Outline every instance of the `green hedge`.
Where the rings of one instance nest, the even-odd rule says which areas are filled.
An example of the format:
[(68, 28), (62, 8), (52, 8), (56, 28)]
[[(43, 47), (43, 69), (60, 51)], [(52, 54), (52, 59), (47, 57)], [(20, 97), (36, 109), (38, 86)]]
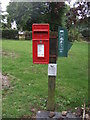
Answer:
[(79, 32), (78, 28), (74, 27), (76, 28), (71, 27), (68, 31), (68, 37), (69, 41), (71, 41), (72, 42), (76, 40), (79, 41), (84, 40), (81, 38), (83, 38), (81, 33)]
[(2, 30), (2, 38), (9, 39), (19, 39), (18, 30), (7, 29), (3, 29), (5, 30)]
[(25, 40), (31, 40), (32, 38), (32, 31), (25, 31)]
[(81, 31), (81, 34), (85, 37), (90, 37), (90, 29), (86, 29), (86, 30)]
[(49, 31), (50, 37), (53, 36), (58, 37), (58, 32), (54, 31)]

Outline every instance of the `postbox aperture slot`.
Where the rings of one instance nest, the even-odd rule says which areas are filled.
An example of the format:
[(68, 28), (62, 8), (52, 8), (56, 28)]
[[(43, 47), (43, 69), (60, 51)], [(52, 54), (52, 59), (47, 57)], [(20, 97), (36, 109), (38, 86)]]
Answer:
[(37, 33), (48, 33), (48, 30), (35, 30), (32, 32)]
[(39, 32), (41, 33), (35, 32), (33, 35), (34, 39), (47, 39), (48, 37), (48, 32), (41, 32), (43, 33)]

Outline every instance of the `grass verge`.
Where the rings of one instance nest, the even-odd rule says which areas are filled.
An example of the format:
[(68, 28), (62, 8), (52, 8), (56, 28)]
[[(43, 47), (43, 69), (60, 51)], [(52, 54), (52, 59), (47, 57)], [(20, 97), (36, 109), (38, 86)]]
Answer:
[[(48, 92), (48, 65), (34, 64), (32, 62), (32, 42), (30, 41), (21, 41), (7, 40), (3, 40), (2, 43), (3, 52), (4, 52), (2, 59), (2, 72), (8, 76), (11, 84), (10, 83), (10, 88), (7, 90), (3, 90), (3, 107), (2, 105), (3, 111), (3, 118), (16, 118), (21, 117), (25, 115), (33, 115), (32, 109), (35, 108), (36, 112), (38, 110), (46, 110), (46, 104)], [(58, 58), (57, 63), (57, 67), (56, 90), (56, 94), (55, 98), (56, 104), (56, 111), (58, 111), (70, 109), (79, 106), (83, 105), (84, 101), (87, 103), (88, 101), (88, 43), (86, 42), (74, 42), (73, 46), (72, 47), (69, 52), (69, 54), (67, 58)]]

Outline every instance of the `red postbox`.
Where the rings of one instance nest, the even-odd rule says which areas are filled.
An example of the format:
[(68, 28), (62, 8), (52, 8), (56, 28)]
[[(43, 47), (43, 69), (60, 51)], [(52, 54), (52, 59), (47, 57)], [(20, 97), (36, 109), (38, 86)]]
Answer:
[(36, 64), (48, 64), (49, 62), (49, 24), (33, 24), (32, 27), (32, 41), (33, 55), (33, 63)]

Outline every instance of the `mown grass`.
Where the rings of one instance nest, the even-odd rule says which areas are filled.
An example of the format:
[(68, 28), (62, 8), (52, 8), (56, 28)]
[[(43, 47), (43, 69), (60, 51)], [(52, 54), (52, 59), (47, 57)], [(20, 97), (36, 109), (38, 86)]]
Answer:
[[(10, 118), (16, 118), (21, 117), (25, 115), (34, 115), (31, 111), (32, 107), (36, 109), (36, 111), (41, 110), (46, 110), (46, 102), (48, 94), (48, 65), (34, 64), (32, 62), (32, 42), (30, 41), (21, 41), (7, 40), (3, 40), (2, 43), (3, 52), (7, 53), (3, 55), (2, 60), (2, 70), (3, 74), (7, 74), (9, 78), (11, 85), (10, 83), (10, 88), (7, 90), (3, 90), (3, 106), (2, 104), (3, 112), (3, 117)], [(69, 52), (69, 54), (67, 58), (58, 58), (57, 63), (57, 71), (55, 99), (56, 103), (56, 111), (66, 110), (68, 109), (72, 109), (75, 107), (83, 105), (84, 101), (87, 103), (88, 101), (88, 43), (84, 42), (74, 42), (73, 46), (72, 47)]]

